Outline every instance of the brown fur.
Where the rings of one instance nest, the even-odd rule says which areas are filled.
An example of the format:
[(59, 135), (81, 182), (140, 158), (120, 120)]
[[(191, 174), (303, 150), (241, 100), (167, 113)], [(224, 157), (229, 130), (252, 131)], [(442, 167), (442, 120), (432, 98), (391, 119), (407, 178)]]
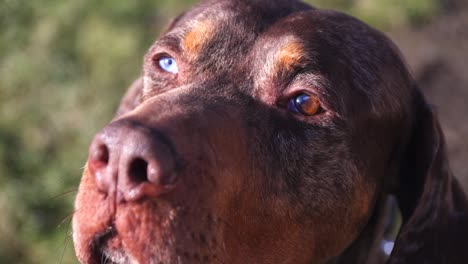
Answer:
[[(207, 0), (177, 18), (145, 56), (142, 77), (133, 84), (124, 98), (114, 120), (95, 136), (76, 200), (76, 212), (73, 219), (73, 237), (78, 258), (85, 263), (156, 263), (260, 263), (301, 264), (320, 263), (335, 264), (364, 263), (373, 264), (383, 260), (380, 256), (381, 229), (388, 195), (395, 195), (404, 220), (393, 253), (386, 263), (467, 263), (468, 252), (462, 249), (468, 242), (468, 201), (451, 173), (446, 158), (443, 136), (436, 117), (417, 88), (395, 46), (382, 34), (353, 18), (338, 12), (315, 9), (297, 1), (236, 0)], [(294, 113), (287, 109), (288, 101), (299, 93), (313, 94), (320, 102), (323, 111), (311, 116)], [(171, 74), (158, 69), (157, 60), (163, 53), (177, 60), (178, 74)]]

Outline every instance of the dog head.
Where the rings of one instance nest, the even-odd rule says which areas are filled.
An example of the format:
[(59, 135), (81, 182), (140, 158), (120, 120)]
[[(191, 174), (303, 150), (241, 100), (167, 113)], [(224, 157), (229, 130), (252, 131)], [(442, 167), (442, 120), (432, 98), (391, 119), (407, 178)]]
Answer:
[[(378, 201), (391, 192), (397, 195), (405, 219), (400, 252), (413, 238), (403, 236), (419, 219), (416, 215), (421, 210), (421, 198), (436, 197), (432, 202), (440, 202), (437, 212), (444, 211), (444, 198), (452, 184), (446, 163), (443, 140), (436, 120), (419, 92), (393, 44), (382, 34), (352, 17), (333, 11), (319, 10), (295, 1), (223, 0), (203, 2), (174, 20), (145, 56), (142, 77), (134, 83), (124, 98), (115, 119), (94, 137), (76, 201), (76, 212), (73, 219), (73, 237), (78, 258), (84, 263), (144, 263), (321, 263), (338, 258), (363, 239), (364, 230), (371, 229)], [(433, 188), (434, 181), (445, 184), (443, 188)], [(408, 259), (415, 255), (407, 252)]]

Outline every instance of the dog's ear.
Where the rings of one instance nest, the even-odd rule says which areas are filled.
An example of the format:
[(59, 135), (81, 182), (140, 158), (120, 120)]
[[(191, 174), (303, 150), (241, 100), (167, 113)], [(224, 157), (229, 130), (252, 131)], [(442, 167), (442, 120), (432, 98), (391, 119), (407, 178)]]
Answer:
[(443, 134), (436, 116), (431, 109), (420, 92), (416, 92), (414, 107), (416, 113), (414, 119), (412, 133), (401, 162), (401, 166), (396, 193), (403, 220), (401, 228), (395, 243), (394, 249), (388, 263), (392, 264), (415, 263), (447, 263), (454, 264), (468, 263), (468, 203), (465, 194), (457, 181), (453, 176), (449, 167)]
[(116, 113), (116, 117), (118, 117), (132, 110), (141, 103), (141, 95), (143, 88), (143, 77), (140, 77), (132, 83), (132, 84), (128, 89), (126, 93), (122, 99)]

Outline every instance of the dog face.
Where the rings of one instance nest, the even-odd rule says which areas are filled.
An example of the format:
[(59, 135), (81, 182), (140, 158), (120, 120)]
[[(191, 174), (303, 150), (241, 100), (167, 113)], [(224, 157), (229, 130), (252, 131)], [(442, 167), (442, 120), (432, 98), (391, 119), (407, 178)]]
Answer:
[(103, 258), (112, 263), (323, 263), (338, 256), (357, 239), (368, 223), (378, 199), (388, 189), (400, 168), (400, 155), (411, 134), (415, 90), (410, 77), (396, 50), (387, 38), (359, 21), (341, 13), (314, 9), (302, 3), (286, 1), (223, 1), (205, 1), (177, 18), (153, 45), (145, 57), (142, 77), (136, 81), (123, 100), (115, 119), (94, 138), (76, 201), (76, 212), (73, 219), (73, 236), (77, 255), (82, 263), (99, 263)]

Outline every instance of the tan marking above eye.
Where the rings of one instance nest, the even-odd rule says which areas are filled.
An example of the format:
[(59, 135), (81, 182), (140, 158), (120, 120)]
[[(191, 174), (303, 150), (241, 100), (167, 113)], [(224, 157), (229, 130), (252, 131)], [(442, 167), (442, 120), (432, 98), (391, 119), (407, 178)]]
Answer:
[(215, 32), (215, 26), (213, 21), (209, 20), (205, 20), (201, 21), (196, 21), (190, 31), (185, 34), (182, 41), (182, 45), (183, 49), (187, 54), (191, 56), (195, 56), (200, 53), (201, 50), (205, 43), (212, 39)]
[(290, 71), (296, 66), (303, 64), (306, 52), (301, 42), (295, 41), (290, 41), (283, 46), (280, 50), (277, 57), (276, 62), (277, 73), (283, 70)]

